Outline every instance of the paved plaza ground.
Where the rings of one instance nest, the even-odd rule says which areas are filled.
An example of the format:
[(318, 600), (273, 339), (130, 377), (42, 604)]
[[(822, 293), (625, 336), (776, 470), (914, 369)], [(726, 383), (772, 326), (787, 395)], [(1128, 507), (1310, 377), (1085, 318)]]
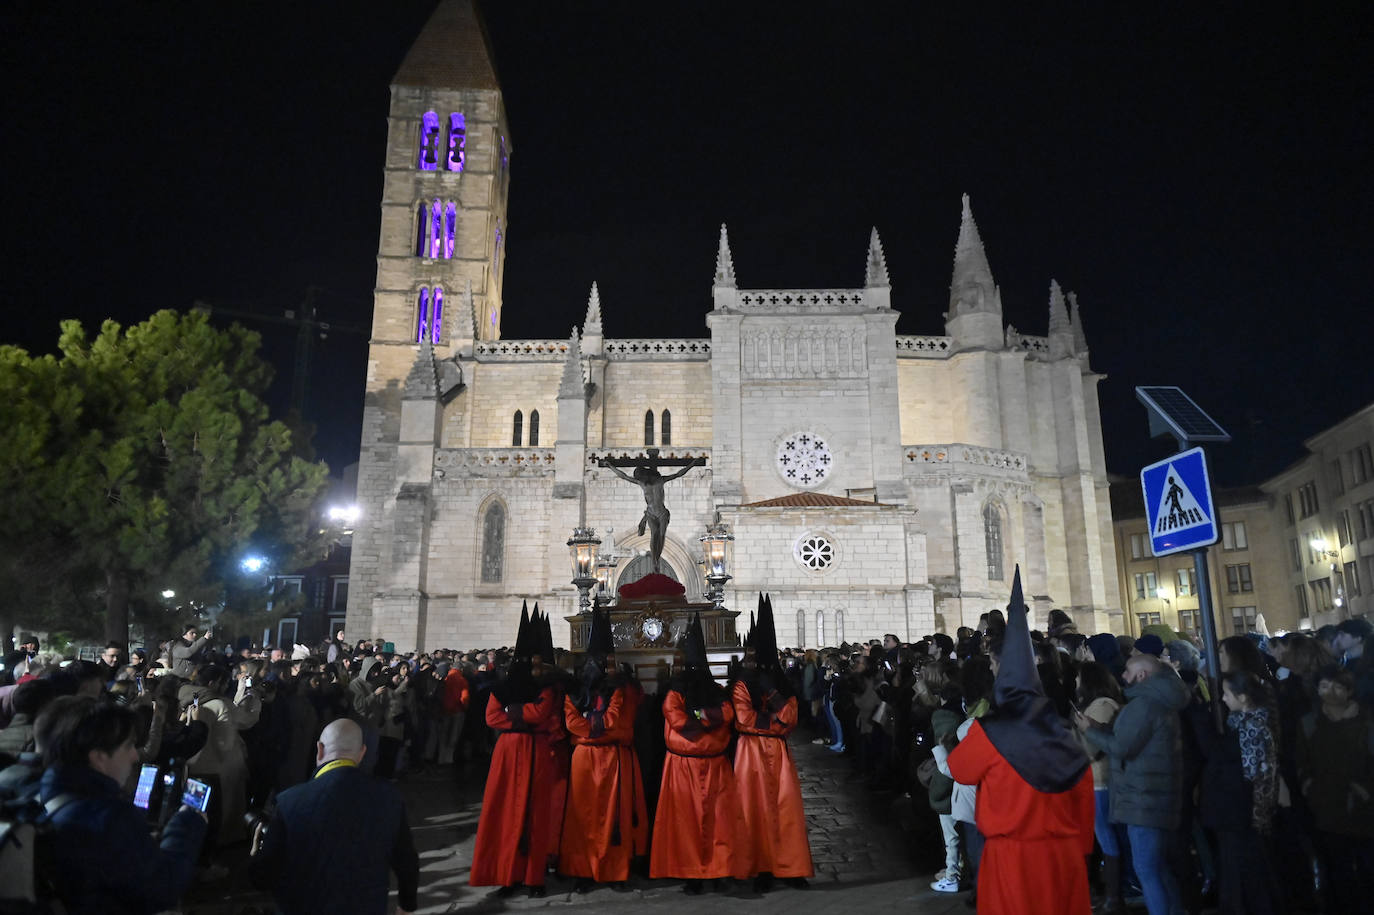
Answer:
[[(432, 769), (401, 780), (421, 861), (420, 913), (487, 913), (569, 907), (625, 911), (719, 912), (724, 906), (733, 911), (782, 912), (804, 906), (808, 913), (851, 912), (873, 904), (900, 905), (904, 911), (944, 915), (971, 912), (964, 904), (969, 894), (940, 894), (929, 889), (933, 872), (943, 865), (938, 825), (929, 808), (911, 810), (912, 801), (893, 791), (874, 791), (851, 775), (850, 761), (795, 735), (792, 746), (802, 783), (816, 875), (807, 891), (780, 887), (767, 895), (754, 894), (745, 882), (721, 893), (690, 897), (681, 893), (681, 881), (632, 879), (624, 891), (601, 887), (583, 896), (572, 892), (572, 881), (550, 875), (547, 897), (531, 900), (522, 892), (508, 899), (490, 898), (491, 888), (469, 887), (467, 881), (481, 804), (483, 773), (477, 772), (460, 782), (451, 768)], [(245, 851), (237, 850), (224, 860), (232, 872), (225, 882), (198, 885), (188, 897), (185, 915), (240, 915), (271, 911), (268, 898), (246, 888)], [(924, 797), (915, 800), (924, 808)]]

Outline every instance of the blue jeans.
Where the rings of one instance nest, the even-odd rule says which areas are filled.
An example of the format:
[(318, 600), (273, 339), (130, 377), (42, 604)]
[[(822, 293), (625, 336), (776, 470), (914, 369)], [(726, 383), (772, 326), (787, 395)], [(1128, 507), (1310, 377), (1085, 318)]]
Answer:
[(1184, 911), (1181, 892), (1175, 877), (1169, 868), (1167, 857), (1167, 849), (1173, 835), (1171, 830), (1132, 825), (1127, 825), (1127, 832), (1134, 869), (1141, 883), (1149, 915), (1174, 915)]
[(843, 748), (843, 732), (842, 727), (835, 713), (832, 701), (827, 697), (823, 704), (824, 715), (829, 728), (830, 738), (832, 746)]
[(1094, 832), (1104, 857), (1120, 857), (1120, 849), (1117, 839), (1116, 827), (1110, 822), (1109, 811), (1110, 792), (1106, 790), (1094, 790), (1095, 810)]

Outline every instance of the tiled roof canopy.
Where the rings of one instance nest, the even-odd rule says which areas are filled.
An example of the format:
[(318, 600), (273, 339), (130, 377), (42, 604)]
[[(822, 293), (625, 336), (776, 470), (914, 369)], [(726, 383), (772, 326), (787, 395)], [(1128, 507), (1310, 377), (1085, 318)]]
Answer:
[(744, 508), (773, 507), (848, 507), (863, 506), (870, 507), (882, 504), (868, 500), (862, 500), (818, 493), (804, 492), (747, 504), (740, 506)]
[(484, 28), (471, 0), (442, 0), (407, 54), (393, 81), (393, 85), (500, 90)]

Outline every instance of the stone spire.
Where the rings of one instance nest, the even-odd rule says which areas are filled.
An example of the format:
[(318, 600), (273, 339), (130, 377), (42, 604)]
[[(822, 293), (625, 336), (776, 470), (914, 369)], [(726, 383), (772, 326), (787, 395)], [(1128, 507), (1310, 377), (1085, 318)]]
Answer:
[(961, 224), (955, 251), (951, 284), (949, 318), (972, 312), (1001, 312), (1000, 295), (995, 284), (978, 229), (971, 210), (969, 197), (966, 193), (962, 198)]
[(402, 394), (404, 400), (413, 400), (434, 399), (438, 397), (439, 390), (438, 369), (429, 335), (425, 334), (425, 339), (421, 341), (419, 351), (405, 382)]
[(716, 262), (714, 285), (718, 287), (727, 287), (732, 288), (736, 286), (736, 279), (732, 256), (729, 245), (726, 225), (722, 223), (720, 233), (718, 251)]
[(883, 287), (890, 286), (889, 275), (882, 246), (877, 229), (873, 227), (871, 232), (867, 258), (865, 285), (869, 287)]
[(466, 278), (462, 302), (462, 307), (456, 317), (458, 339), (474, 340), (477, 338), (479, 321), (473, 296), (471, 278)]
[(569, 398), (585, 398), (585, 383), (581, 363), (581, 355), (578, 332), (575, 326), (571, 333), (558, 395), (558, 399)]
[(590, 292), (583, 327), (583, 334), (589, 336), (600, 336), (602, 332), (602, 313), (597, 282), (593, 281)]
[(472, 0), (441, 0), (418, 37), (407, 53), (393, 81), (392, 85), (500, 90), (483, 26)]
[(1085, 334), (1082, 326), (1080, 313), (1076, 292), (1069, 291), (1067, 295), (1069, 306), (1069, 322), (1073, 336), (1075, 352), (1082, 354), (1087, 352), (1088, 348)]
[(1053, 278), (1050, 285), (1048, 334), (1052, 335), (1070, 330), (1070, 318), (1066, 307), (1064, 295), (1060, 286)]

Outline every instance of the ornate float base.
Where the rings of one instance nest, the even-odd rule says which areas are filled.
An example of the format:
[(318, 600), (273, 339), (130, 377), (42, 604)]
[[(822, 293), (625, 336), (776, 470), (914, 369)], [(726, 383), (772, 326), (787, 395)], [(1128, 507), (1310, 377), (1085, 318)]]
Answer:
[[(674, 654), (693, 614), (700, 611), (708, 656), (714, 676), (723, 680), (731, 658), (741, 655), (735, 624), (738, 611), (716, 608), (712, 602), (692, 603), (680, 597), (655, 597), (640, 599), (622, 599), (607, 608), (618, 661), (630, 664), (647, 692), (666, 687)], [(576, 614), (565, 618), (570, 627), (570, 643), (573, 652), (585, 652), (591, 624), (591, 615)]]

